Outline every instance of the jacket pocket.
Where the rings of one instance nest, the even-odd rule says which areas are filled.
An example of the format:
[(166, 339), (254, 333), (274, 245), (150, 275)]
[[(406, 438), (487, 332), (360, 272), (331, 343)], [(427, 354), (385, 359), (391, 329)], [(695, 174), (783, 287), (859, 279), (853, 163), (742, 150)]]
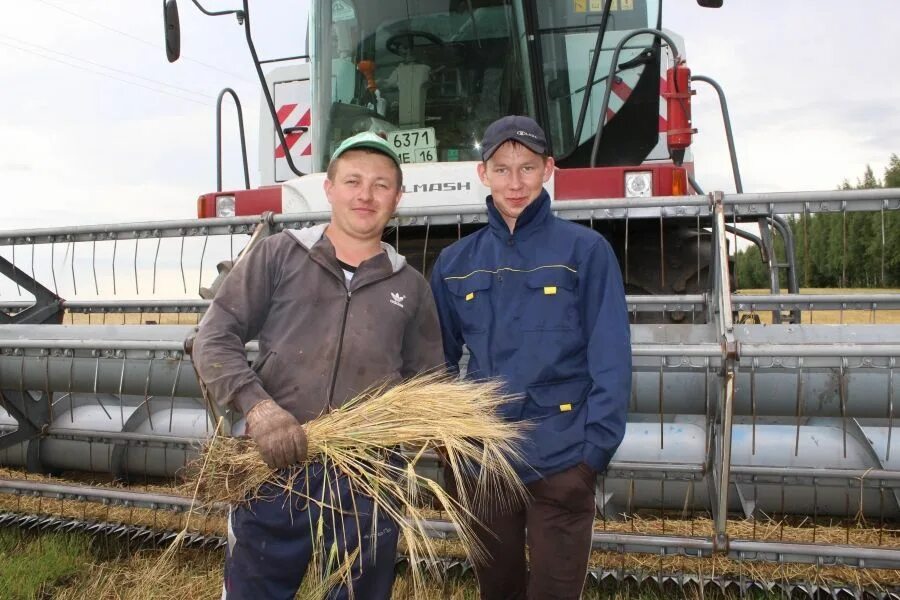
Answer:
[(493, 274), (485, 272), (479, 272), (464, 278), (456, 279), (452, 278), (444, 279), (452, 298), (454, 308), (459, 318), (463, 333), (479, 333), (487, 331), (491, 310), (489, 295), (493, 280)]
[(539, 424), (540, 429), (547, 427), (555, 431), (566, 431), (573, 423), (578, 420), (591, 385), (591, 381), (588, 377), (568, 380), (533, 384), (527, 387), (527, 399), (522, 418), (537, 421), (547, 421), (546, 425)]
[(578, 282), (577, 274), (563, 267), (540, 269), (526, 275), (525, 282), (524, 314), (522, 315), (523, 331), (571, 330), (580, 328), (580, 314), (578, 308), (577, 286)]

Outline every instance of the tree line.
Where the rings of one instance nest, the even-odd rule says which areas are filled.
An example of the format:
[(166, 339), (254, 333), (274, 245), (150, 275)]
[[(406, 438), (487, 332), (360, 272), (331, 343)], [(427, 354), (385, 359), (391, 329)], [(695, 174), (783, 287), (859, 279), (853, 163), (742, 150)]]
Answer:
[[(792, 215), (786, 219), (793, 234), (798, 283), (802, 287), (846, 288), (867, 288), (900, 287), (900, 211), (890, 211)], [(769, 267), (762, 261), (759, 248), (754, 245), (737, 252), (734, 258), (738, 288), (769, 288)], [(838, 190), (900, 187), (900, 156), (892, 154), (882, 180), (878, 180), (869, 165), (855, 186), (844, 180)], [(775, 236), (777, 262), (786, 262), (783, 239)], [(781, 272), (781, 286), (784, 291), (787, 285), (786, 273)]]

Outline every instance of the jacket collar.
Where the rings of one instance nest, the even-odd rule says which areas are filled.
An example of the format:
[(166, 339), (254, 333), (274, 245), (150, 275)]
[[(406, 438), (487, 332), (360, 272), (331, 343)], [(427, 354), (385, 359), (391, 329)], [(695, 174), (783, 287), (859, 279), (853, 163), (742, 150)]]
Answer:
[[(518, 238), (530, 235), (534, 231), (545, 221), (550, 214), (550, 197), (546, 189), (542, 189), (541, 194), (530, 204), (524, 209), (517, 219), (513, 235)], [(494, 204), (493, 198), (490, 194), (486, 200), (488, 211), (489, 225), (493, 233), (505, 239), (510, 236), (509, 228)]]
[[(293, 229), (287, 231), (293, 237), (304, 247), (309, 251), (313, 251), (313, 247), (321, 243), (326, 243), (332, 249), (328, 254), (335, 255), (333, 246), (324, 233), (328, 225), (327, 222), (313, 226), (297, 230)], [(380, 243), (390, 264), (393, 273), (398, 272), (406, 263), (405, 257), (397, 252), (394, 247), (384, 242)], [(334, 259), (335, 266), (337, 266), (336, 255)]]

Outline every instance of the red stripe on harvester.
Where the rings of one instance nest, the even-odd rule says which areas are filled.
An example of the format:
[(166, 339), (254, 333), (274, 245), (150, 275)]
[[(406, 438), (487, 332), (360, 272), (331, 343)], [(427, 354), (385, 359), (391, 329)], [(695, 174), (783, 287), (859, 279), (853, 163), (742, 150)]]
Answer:
[(277, 112), (277, 119), (279, 124), (282, 125), (287, 118), (293, 111), (296, 108), (297, 104), (287, 104), (279, 108)]
[(667, 132), (667, 120), (661, 115), (659, 115), (658, 130), (659, 133)]
[(308, 144), (301, 154), (301, 156), (310, 156), (311, 154), (311, 144)]
[(626, 101), (632, 92), (632, 88), (626, 84), (623, 80), (617, 77), (613, 81), (611, 88), (613, 93), (615, 93), (623, 102)]
[[(302, 136), (304, 134), (300, 132), (296, 133), (292, 133), (286, 136), (285, 137), (285, 142), (289, 151), (292, 148)], [(310, 124), (310, 109), (308, 109), (296, 124), (295, 127), (301, 127), (303, 126), (308, 127)], [(275, 157), (276, 159), (285, 157), (284, 146), (279, 145), (275, 152)]]

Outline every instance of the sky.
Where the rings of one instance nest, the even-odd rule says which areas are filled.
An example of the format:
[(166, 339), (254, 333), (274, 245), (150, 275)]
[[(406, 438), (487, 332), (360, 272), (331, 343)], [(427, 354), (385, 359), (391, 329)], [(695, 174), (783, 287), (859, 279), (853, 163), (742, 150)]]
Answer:
[[(256, 151), (259, 108), (259, 89), (242, 31), (233, 17), (206, 17), (187, 0), (181, 0), (182, 59), (169, 65), (164, 52), (161, 2), (157, 0), (18, 0), (5, 7), (0, 46), (0, 230), (63, 225), (188, 218), (196, 215), (196, 196), (215, 189), (215, 98), (222, 87), (233, 87), (242, 99), (250, 153), (251, 183), (258, 182)], [(853, 182), (869, 164), (880, 178), (891, 154), (900, 152), (900, 84), (893, 64), (900, 4), (897, 0), (756, 2), (726, 0), (723, 9), (703, 9), (690, 0), (667, 0), (664, 4), (664, 26), (683, 35), (692, 72), (715, 78), (726, 91), (745, 191), (833, 190), (846, 178)], [(700, 129), (693, 148), (698, 181), (705, 190), (734, 190), (718, 103), (711, 89), (703, 85), (694, 100), (694, 125)], [(253, 2), (253, 25), (261, 57), (304, 54), (307, 3), (299, 0)], [(225, 188), (242, 186), (232, 108), (225, 103)], [(209, 8), (237, 7), (238, 1), (205, 0)]]

